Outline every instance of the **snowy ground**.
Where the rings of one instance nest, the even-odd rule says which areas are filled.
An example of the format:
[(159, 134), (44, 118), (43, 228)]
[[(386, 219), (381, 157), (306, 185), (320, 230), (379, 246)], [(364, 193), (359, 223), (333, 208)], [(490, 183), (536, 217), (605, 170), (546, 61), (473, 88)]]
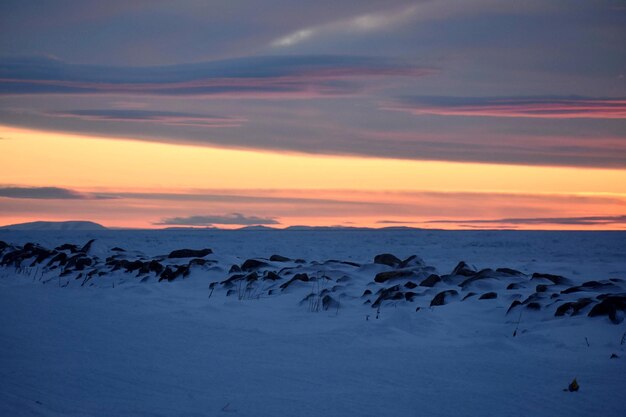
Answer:
[[(478, 268), (511, 267), (529, 275), (535, 272), (561, 274), (575, 283), (626, 277), (626, 233), (382, 231), (189, 231), (17, 232), (1, 231), (0, 240), (19, 246), (32, 241), (50, 248), (66, 243), (82, 244), (95, 237), (94, 252), (118, 246), (156, 257), (180, 248), (213, 248), (216, 266), (193, 270), (188, 278), (162, 282), (117, 278), (118, 285), (79, 286), (74, 279), (64, 288), (54, 280), (43, 286), (33, 269), (0, 268), (0, 416), (206, 416), (219, 415), (264, 416), (430, 416), (534, 416), (623, 415), (626, 408), (626, 342), (622, 344), (626, 321), (614, 325), (605, 317), (558, 317), (540, 312), (505, 315), (510, 300), (500, 291), (498, 300), (470, 300), (429, 308), (430, 295), (413, 303), (386, 303), (378, 315), (359, 298), (343, 298), (339, 309), (313, 312), (299, 304), (304, 288), (277, 296), (242, 300), (218, 291), (209, 298), (208, 284), (229, 277), (224, 266), (276, 254), (313, 261), (333, 259), (367, 264), (379, 253), (392, 253), (403, 259), (416, 253), (441, 274), (448, 274), (461, 259)], [(370, 286), (377, 269), (340, 266), (359, 284)], [(575, 376), (581, 389), (574, 393), (563, 391)]]

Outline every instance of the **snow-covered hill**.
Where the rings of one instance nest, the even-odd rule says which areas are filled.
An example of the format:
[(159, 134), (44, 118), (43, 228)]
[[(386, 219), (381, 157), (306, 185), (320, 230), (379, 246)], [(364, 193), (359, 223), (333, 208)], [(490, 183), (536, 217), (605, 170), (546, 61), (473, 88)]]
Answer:
[(0, 229), (19, 231), (85, 231), (106, 230), (106, 227), (94, 222), (88, 221), (62, 221), (58, 222), (50, 221), (34, 221), (36, 222), (31, 222), (8, 225), (0, 227)]

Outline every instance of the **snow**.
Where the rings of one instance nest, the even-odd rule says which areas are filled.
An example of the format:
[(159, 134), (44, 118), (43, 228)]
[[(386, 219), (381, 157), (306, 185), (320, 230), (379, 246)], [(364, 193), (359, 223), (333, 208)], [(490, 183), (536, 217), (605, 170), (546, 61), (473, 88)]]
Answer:
[[(38, 232), (0, 231), (0, 240), (16, 245), (34, 241), (50, 249), (67, 242), (81, 246), (95, 237), (89, 256), (105, 257), (115, 245), (127, 250), (125, 257), (157, 257), (178, 248), (212, 248), (215, 253), (204, 257), (217, 263), (193, 269), (189, 277), (170, 282), (151, 279), (146, 282), (118, 271), (93, 280), (94, 286), (81, 286), (73, 275), (62, 278), (70, 284), (62, 288), (57, 283), (55, 271), (47, 271), (42, 280), (32, 268), (0, 267), (0, 416), (201, 416), (222, 415), (255, 416), (394, 416), (437, 415), (578, 416), (587, 415), (622, 416), (626, 405), (626, 342), (621, 344), (626, 322), (615, 325), (605, 317), (554, 317), (546, 311), (505, 314), (511, 299), (494, 282), (482, 283), (481, 292), (497, 288), (498, 300), (458, 300), (441, 307), (427, 307), (433, 293), (414, 302), (384, 303), (376, 320), (376, 309), (362, 304), (363, 298), (340, 297), (341, 308), (312, 312), (299, 302), (313, 287), (306, 282), (279, 295), (239, 299), (218, 288), (209, 298), (208, 283), (227, 279), (229, 266), (249, 258), (269, 258), (273, 253), (306, 260), (302, 271), (321, 269), (336, 277), (345, 274), (351, 278), (345, 285), (347, 295), (374, 287), (373, 276), (389, 267), (372, 264), (375, 254), (392, 253), (403, 259), (415, 253), (442, 274), (449, 273), (461, 259), (479, 268), (509, 267), (528, 275), (539, 272), (563, 275), (575, 283), (626, 277), (626, 234), (613, 232), (489, 232), (309, 230), (305, 231), (209, 231), (86, 231)], [(573, 393), (563, 391), (575, 377), (581, 390)], [(329, 259), (361, 263), (362, 267), (322, 262)], [(161, 257), (163, 264), (175, 262)]]

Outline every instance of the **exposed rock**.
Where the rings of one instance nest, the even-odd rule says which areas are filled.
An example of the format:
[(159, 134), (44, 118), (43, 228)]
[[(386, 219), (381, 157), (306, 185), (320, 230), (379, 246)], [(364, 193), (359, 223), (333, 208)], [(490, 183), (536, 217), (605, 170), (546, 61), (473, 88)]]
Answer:
[(626, 308), (626, 295), (620, 294), (616, 295), (608, 294), (604, 294), (596, 298), (601, 299), (600, 303), (596, 304), (591, 310), (588, 315), (589, 317), (604, 316), (608, 316), (611, 321), (615, 324), (619, 324), (623, 319), (622, 317), (618, 317), (617, 311), (624, 311)]
[(96, 239), (91, 239), (78, 251), (86, 254), (87, 253), (88, 253), (91, 248), (92, 245), (95, 240)]
[(394, 286), (382, 289), (378, 292), (379, 296), (372, 305), (373, 308), (378, 307), (383, 301), (388, 300), (397, 300), (404, 299), (404, 295), (400, 290), (400, 285), (394, 285)]
[(518, 283), (511, 283), (505, 288), (508, 290), (515, 290), (519, 289), (524, 288), (523, 285), (522, 285)]
[(511, 304), (507, 310), (506, 314), (507, 314), (516, 307), (523, 304), (518, 300), (514, 300)]
[(280, 279), (280, 277), (276, 272), (272, 271), (266, 271), (263, 277), (263, 280), (268, 280), (275, 281)]
[(474, 296), (477, 294), (474, 292), (470, 292), (464, 296), (462, 300), (463, 301), (464, 301), (469, 298)]
[(212, 249), (206, 248), (198, 250), (190, 249), (181, 249), (172, 251), (167, 257), (171, 259), (184, 258), (201, 258), (208, 255), (213, 253)]
[(570, 280), (562, 276), (542, 273), (533, 273), (531, 277), (531, 280), (545, 279), (551, 281), (553, 284), (558, 285), (566, 285), (570, 284)]
[(275, 255), (270, 256), (269, 260), (273, 262), (287, 262), (291, 261), (291, 259), (277, 254), (273, 254)]
[(413, 289), (417, 287), (418, 285), (411, 281), (409, 281), (403, 285), (409, 289)]
[(476, 274), (477, 272), (463, 261), (460, 261), (454, 269), (451, 274), (452, 275), (457, 275), (470, 277)]
[(237, 265), (232, 265), (230, 269), (229, 270), (229, 274), (235, 273), (239, 273), (242, 272), (241, 268)]
[(386, 265), (391, 267), (395, 267), (399, 266), (402, 262), (403, 261), (393, 255), (388, 253), (383, 253), (385, 254), (380, 254), (375, 256), (374, 261), (375, 264), (381, 264)]
[(339, 302), (333, 298), (329, 295), (324, 295), (322, 298), (322, 306), (323, 310), (327, 310), (331, 308), (335, 309), (340, 307), (339, 306)]
[(526, 304), (526, 308), (530, 310), (534, 310), (536, 311), (541, 309), (541, 305), (537, 302), (529, 302), (531, 303)]
[[(468, 278), (458, 285), (464, 288), (474, 282), (485, 279), (490, 279), (497, 278), (498, 274), (494, 271), (490, 269), (483, 269)], [(462, 275), (461, 273), (456, 275)]]
[(244, 271), (249, 271), (247, 272), (260, 268), (269, 266), (266, 262), (254, 259), (247, 259), (241, 266), (241, 270)]
[(407, 270), (398, 270), (394, 271), (380, 272), (375, 276), (374, 281), (378, 283), (383, 283), (391, 280), (410, 277), (414, 275), (413, 271)]
[(433, 287), (438, 283), (442, 281), (440, 277), (439, 276), (435, 274), (431, 274), (431, 275), (422, 281), (421, 281), (419, 285), (423, 287)]
[(573, 302), (567, 302), (558, 307), (554, 315), (558, 317), (563, 316), (567, 314), (571, 314), (573, 316), (578, 314), (581, 310), (593, 302), (591, 298), (582, 298), (577, 301)]
[(416, 255), (411, 255), (400, 263), (399, 267), (402, 268), (421, 268), (426, 266), (424, 262), (421, 258)]
[[(185, 277), (189, 276), (189, 266), (185, 265), (180, 265), (178, 266), (167, 266), (164, 271), (160, 274), (159, 281), (166, 280), (169, 282), (173, 281), (180, 276)], [(171, 269), (175, 267), (177, 269)]]
[(548, 290), (549, 286), (545, 284), (540, 284), (536, 286), (536, 292), (546, 292)]
[(285, 290), (286, 289), (296, 281), (309, 282), (310, 280), (309, 276), (305, 273), (301, 273), (294, 275), (290, 280), (280, 285), (280, 289)]
[(496, 271), (497, 272), (504, 275), (515, 276), (520, 276), (524, 275), (523, 273), (517, 270), (509, 268), (497, 268)]
[(433, 298), (430, 304), (431, 308), (433, 306), (438, 306), (445, 305), (446, 303), (446, 298), (458, 295), (458, 292), (455, 290), (447, 290), (439, 293)]
[(497, 293), (495, 292), (489, 292), (482, 294), (479, 298), (479, 300), (481, 300), (496, 299), (497, 297)]

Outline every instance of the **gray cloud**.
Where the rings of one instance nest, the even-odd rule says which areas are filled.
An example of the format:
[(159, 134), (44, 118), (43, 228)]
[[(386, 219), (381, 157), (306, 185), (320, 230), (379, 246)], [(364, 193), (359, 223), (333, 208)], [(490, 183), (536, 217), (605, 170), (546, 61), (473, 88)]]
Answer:
[(248, 216), (238, 213), (231, 213), (233, 214), (221, 215), (197, 215), (185, 217), (181, 217), (163, 218), (160, 222), (154, 223), (155, 225), (200, 226), (223, 225), (271, 225), (280, 224), (275, 218), (264, 218), (256, 216)]
[(169, 125), (207, 127), (207, 128), (234, 127), (241, 126), (245, 121), (244, 119), (219, 116), (180, 112), (128, 109), (94, 109), (90, 110), (72, 110), (60, 112), (52, 112), (47, 114), (51, 116), (73, 118), (91, 121), (135, 122), (150, 122)]
[(33, 94), (124, 94), (169, 96), (270, 97), (298, 97), (327, 96), (353, 94), (359, 89), (353, 81), (365, 78), (399, 76), (417, 77), (433, 73), (432, 69), (421, 68), (395, 59), (342, 55), (299, 55), (295, 56), (258, 56), (198, 63), (148, 67), (114, 67), (71, 64), (48, 58), (6, 58), (0, 64), (0, 94), (9, 95)]
[(69, 189), (54, 187), (0, 187), (0, 197), (19, 199), (89, 199), (89, 196)]

